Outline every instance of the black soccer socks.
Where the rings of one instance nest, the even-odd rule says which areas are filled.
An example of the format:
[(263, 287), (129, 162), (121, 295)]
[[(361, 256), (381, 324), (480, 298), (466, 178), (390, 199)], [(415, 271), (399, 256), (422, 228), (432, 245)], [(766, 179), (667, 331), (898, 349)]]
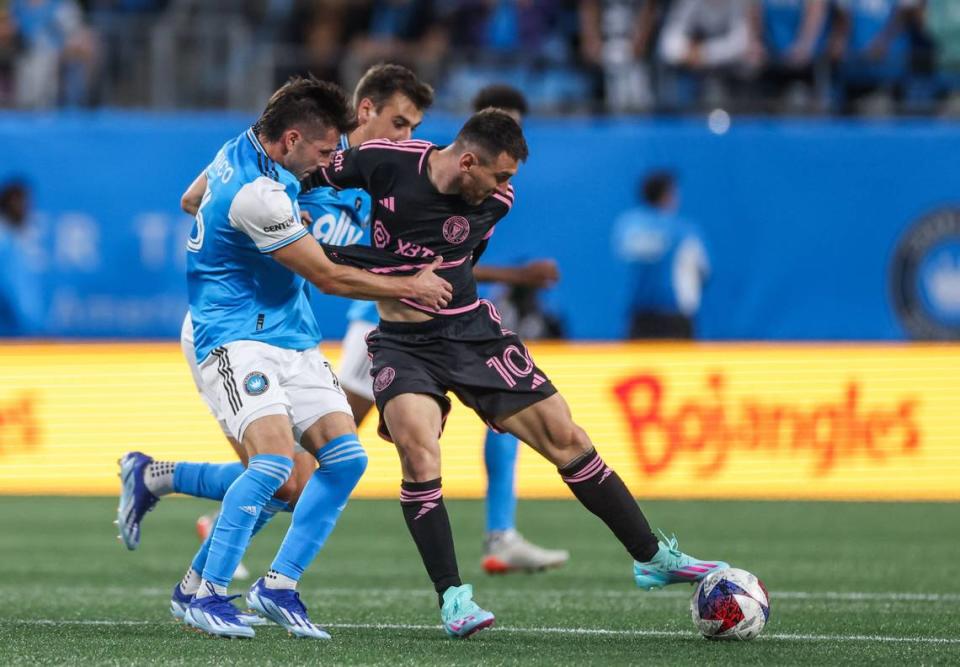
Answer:
[(411, 482), (403, 481), (401, 487), (401, 505), (407, 526), (416, 544), (427, 572), (433, 583), (442, 605), (442, 594), (448, 587), (461, 585), (456, 558), (451, 526), (442, 495), (441, 478), (422, 482)]
[(617, 474), (603, 462), (596, 450), (592, 450), (565, 467), (557, 469), (561, 476), (584, 507), (604, 521), (636, 561), (645, 562), (651, 560), (658, 550), (658, 541), (634, 498)]

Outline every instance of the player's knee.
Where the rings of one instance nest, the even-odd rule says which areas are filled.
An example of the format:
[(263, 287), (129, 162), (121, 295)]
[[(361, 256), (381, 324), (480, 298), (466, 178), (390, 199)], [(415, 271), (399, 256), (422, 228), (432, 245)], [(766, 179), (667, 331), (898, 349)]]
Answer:
[(354, 484), (359, 481), (366, 470), (368, 463), (368, 457), (365, 451), (353, 451), (348, 458), (329, 464), (329, 469), (344, 481), (348, 481)]
[(299, 481), (296, 475), (291, 474), (287, 479), (277, 490), (274, 494), (275, 498), (292, 505), (299, 496), (300, 492), (300, 486)]
[(418, 441), (400, 441), (394, 440), (400, 455), (404, 476), (411, 481), (426, 481), (438, 477), (440, 473), (439, 445)]
[(548, 436), (553, 457), (560, 462), (568, 461), (588, 451), (592, 446), (589, 438), (584, 431), (571, 420), (567, 419), (552, 425), (548, 430)]

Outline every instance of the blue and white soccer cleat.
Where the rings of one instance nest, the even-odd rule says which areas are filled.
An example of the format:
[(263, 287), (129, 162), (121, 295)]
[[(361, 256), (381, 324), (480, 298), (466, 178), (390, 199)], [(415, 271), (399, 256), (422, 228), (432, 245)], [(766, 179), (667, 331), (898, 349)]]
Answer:
[(185, 623), (204, 632), (215, 636), (244, 638), (256, 636), (254, 630), (240, 618), (240, 613), (230, 601), (241, 596), (223, 596), (214, 594), (201, 598), (193, 598), (187, 607), (183, 619)]
[(174, 587), (171, 597), (170, 604), (170, 611), (174, 619), (182, 621), (189, 606), (193, 599), (193, 595), (189, 595), (182, 592), (178, 582)]
[[(193, 599), (193, 595), (189, 595), (182, 592), (179, 583), (175, 585), (171, 596), (170, 607), (171, 614), (176, 620), (183, 621), (187, 608)], [(238, 618), (249, 626), (265, 625), (269, 623), (267, 619), (255, 613), (245, 612), (238, 612)]]
[(145, 514), (153, 509), (159, 500), (147, 489), (144, 479), (144, 473), (146, 466), (153, 462), (153, 458), (140, 452), (128, 452), (119, 461), (121, 484), (121, 490), (116, 523), (120, 532), (119, 537), (129, 550), (136, 550), (140, 541), (140, 524)]
[(638, 587), (645, 590), (652, 590), (676, 583), (696, 583), (714, 571), (729, 568), (728, 564), (722, 561), (703, 561), (692, 557), (680, 551), (675, 535), (666, 542), (660, 541), (658, 553), (649, 561), (644, 563), (634, 561), (634, 578)]
[(266, 587), (262, 576), (253, 584), (246, 597), (247, 604), (254, 610), (262, 614), (272, 621), (283, 627), (294, 636), (299, 638), (330, 639), (330, 635), (323, 627), (313, 624), (309, 619), (306, 608), (300, 599), (299, 594), (296, 590), (288, 589), (271, 589)]
[(441, 615), (443, 626), (448, 635), (455, 638), (466, 638), (494, 624), (495, 618), (491, 612), (481, 609), (472, 599), (473, 590), (471, 585), (466, 584), (458, 587), (451, 587), (444, 591)]

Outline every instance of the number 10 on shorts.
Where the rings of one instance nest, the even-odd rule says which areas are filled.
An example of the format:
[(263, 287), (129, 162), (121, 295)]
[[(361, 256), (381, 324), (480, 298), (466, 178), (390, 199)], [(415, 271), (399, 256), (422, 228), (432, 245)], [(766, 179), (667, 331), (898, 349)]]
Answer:
[(529, 376), (534, 369), (534, 365), (528, 353), (516, 346), (512, 345), (507, 347), (501, 355), (488, 358), (485, 365), (495, 370), (510, 388), (515, 387), (519, 379)]

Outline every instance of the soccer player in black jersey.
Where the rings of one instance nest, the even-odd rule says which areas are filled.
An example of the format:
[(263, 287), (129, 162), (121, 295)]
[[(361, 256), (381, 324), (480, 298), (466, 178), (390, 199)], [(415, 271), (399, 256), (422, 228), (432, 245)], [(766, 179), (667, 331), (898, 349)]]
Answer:
[(492, 427), (514, 434), (553, 463), (580, 503), (604, 521), (634, 559), (635, 584), (644, 589), (698, 580), (727, 564), (717, 561), (700, 561), (680, 552), (675, 539), (660, 543), (622, 479), (603, 462), (587, 434), (573, 422), (569, 407), (515, 333), (503, 329), (494, 305), (478, 298), (472, 269), (500, 221), (511, 209), (515, 193), (509, 182), (529, 153), (522, 130), (510, 116), (492, 108), (473, 115), (450, 145), (441, 148), (425, 141), (370, 141), (335, 155), (330, 165), (314, 174), (311, 185), (367, 189), (374, 201), (372, 247), (325, 246), (329, 258), (380, 273), (406, 273), (442, 257), (438, 273), (453, 286), (454, 296), (444, 309), (431, 310), (406, 299), (379, 301), (380, 325), (368, 337), (381, 434), (397, 446), (402, 468), (401, 502), (404, 517), (439, 597), (444, 628), (449, 635), (462, 638), (493, 624), (495, 616), (472, 601), (472, 588), (460, 580), (449, 519), (442, 498), (439, 437), (451, 405), (446, 392), (451, 391)]

